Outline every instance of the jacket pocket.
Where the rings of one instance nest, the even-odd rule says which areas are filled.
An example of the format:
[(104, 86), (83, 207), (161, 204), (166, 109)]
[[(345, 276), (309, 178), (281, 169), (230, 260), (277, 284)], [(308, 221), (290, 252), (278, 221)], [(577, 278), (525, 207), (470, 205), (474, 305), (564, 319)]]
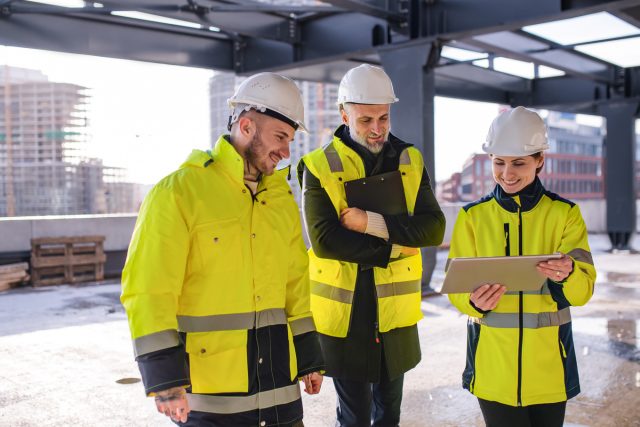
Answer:
[(234, 218), (219, 220), (197, 225), (194, 230), (195, 238), (197, 245), (196, 250), (199, 252), (196, 257), (198, 261), (195, 266), (196, 271), (204, 269), (204, 270), (217, 272), (232, 270), (242, 258), (242, 245), (243, 231), (240, 222)]
[(420, 295), (422, 272), (421, 255), (416, 255), (397, 260), (390, 263), (387, 269), (375, 269), (374, 273), (376, 284), (376, 290), (378, 298), (379, 322), (380, 332), (386, 332), (393, 329), (415, 325), (423, 316), (421, 309), (421, 293)]
[(191, 382), (193, 393), (213, 393), (248, 392), (247, 330), (233, 330), (231, 331), (221, 331), (190, 333), (187, 335), (186, 350), (189, 356)]

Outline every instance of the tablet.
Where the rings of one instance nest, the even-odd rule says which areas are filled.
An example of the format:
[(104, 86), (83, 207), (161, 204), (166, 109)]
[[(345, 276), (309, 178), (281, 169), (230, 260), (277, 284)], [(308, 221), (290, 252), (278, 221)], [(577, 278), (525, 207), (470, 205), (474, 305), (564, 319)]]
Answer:
[(487, 283), (497, 283), (505, 285), (508, 291), (539, 291), (547, 278), (536, 270), (537, 263), (549, 260), (562, 258), (562, 253), (555, 254), (520, 256), (485, 257), (465, 258), (452, 258), (449, 262), (447, 273), (440, 293), (470, 293), (480, 286)]

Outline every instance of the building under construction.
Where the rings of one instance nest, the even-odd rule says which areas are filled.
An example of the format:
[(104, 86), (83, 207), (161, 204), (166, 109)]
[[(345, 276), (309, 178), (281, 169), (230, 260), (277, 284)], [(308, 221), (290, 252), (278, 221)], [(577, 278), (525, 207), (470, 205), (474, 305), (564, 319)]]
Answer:
[(4, 66), (0, 71), (0, 192), (0, 216), (63, 215), (132, 212), (137, 210), (136, 184), (125, 183), (125, 171), (117, 168), (105, 168), (100, 160), (87, 157), (85, 152), (88, 143), (87, 126), (87, 105), (90, 98), (87, 88), (75, 84), (51, 82), (39, 71)]

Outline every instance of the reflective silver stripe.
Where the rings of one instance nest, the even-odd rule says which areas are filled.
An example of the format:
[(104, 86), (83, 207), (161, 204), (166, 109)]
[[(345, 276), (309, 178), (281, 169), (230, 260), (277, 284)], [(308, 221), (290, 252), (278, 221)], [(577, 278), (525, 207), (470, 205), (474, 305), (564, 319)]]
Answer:
[(133, 340), (134, 353), (136, 357), (159, 350), (174, 347), (179, 345), (178, 332), (175, 330), (166, 330), (143, 336)]
[(410, 165), (411, 163), (410, 154), (409, 156), (408, 148), (402, 151), (399, 160), (399, 164), (402, 165)]
[(347, 304), (351, 304), (353, 299), (353, 292), (351, 291), (333, 286), (319, 282), (311, 281), (311, 294)]
[(258, 328), (262, 327), (288, 323), (284, 309), (270, 309), (258, 312), (238, 313), (222, 315), (200, 316), (177, 316), (178, 322), (179, 330), (185, 332), (202, 332), (228, 330), (240, 330)]
[(316, 329), (314, 321), (312, 317), (306, 317), (304, 318), (296, 319), (296, 320), (289, 322), (290, 327), (291, 331), (294, 336), (303, 334), (308, 332), (315, 331)]
[(336, 150), (331, 142), (324, 150), (331, 172), (342, 172), (344, 171), (342, 162)]
[[(527, 313), (523, 313), (523, 328), (534, 329), (552, 326), (559, 326), (571, 322), (571, 318), (570, 309), (567, 307), (557, 312)], [(482, 318), (470, 317), (471, 321), (487, 326), (499, 328), (519, 328), (519, 313), (498, 313), (490, 312)]]
[(581, 262), (587, 263), (591, 265), (594, 265), (592, 256), (591, 252), (588, 251), (583, 249), (573, 249), (567, 254), (575, 260)]
[(284, 309), (269, 309), (256, 312), (256, 318), (255, 327), (258, 328), (275, 325), (287, 324), (287, 317)]
[(421, 288), (421, 280), (415, 280), (413, 281), (397, 282), (393, 283), (376, 285), (376, 291), (378, 298), (382, 298), (394, 296), (399, 295), (405, 295), (420, 292)]
[(187, 394), (190, 409), (197, 411), (220, 414), (231, 414), (274, 407), (274, 406), (287, 404), (295, 401), (301, 398), (299, 385), (297, 383), (292, 385), (272, 390), (260, 392), (256, 394), (248, 396), (216, 396), (197, 394)]
[[(523, 295), (550, 295), (551, 293), (548, 286), (546, 280), (540, 290), (534, 291), (522, 291)], [(507, 295), (519, 295), (519, 291), (508, 291), (504, 293)]]

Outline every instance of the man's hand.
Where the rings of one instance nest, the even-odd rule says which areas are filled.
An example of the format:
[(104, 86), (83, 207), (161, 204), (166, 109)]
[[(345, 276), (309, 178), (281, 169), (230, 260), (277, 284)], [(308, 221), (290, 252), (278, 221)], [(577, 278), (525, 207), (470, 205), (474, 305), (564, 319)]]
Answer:
[(308, 374), (301, 377), (300, 380), (304, 382), (305, 386), (305, 392), (309, 394), (317, 394), (320, 392), (321, 386), (323, 380), (323, 376), (317, 372), (313, 372), (315, 373)]
[(175, 387), (170, 389), (161, 391), (156, 393), (155, 400), (158, 412), (162, 413), (169, 417), (174, 421), (186, 422), (188, 417), (190, 410), (186, 396), (186, 390), (182, 387)]
[(543, 262), (538, 263), (537, 270), (547, 278), (555, 282), (561, 282), (567, 278), (573, 271), (573, 262), (571, 258), (565, 254), (562, 254), (562, 258), (558, 259), (553, 259)]
[(470, 296), (470, 301), (478, 308), (485, 311), (493, 310), (497, 305), (501, 297), (506, 291), (506, 287), (500, 284), (484, 284), (475, 290)]
[(367, 230), (368, 218), (367, 212), (357, 208), (347, 208), (342, 210), (340, 216), (340, 221), (342, 226), (352, 231), (363, 233)]

